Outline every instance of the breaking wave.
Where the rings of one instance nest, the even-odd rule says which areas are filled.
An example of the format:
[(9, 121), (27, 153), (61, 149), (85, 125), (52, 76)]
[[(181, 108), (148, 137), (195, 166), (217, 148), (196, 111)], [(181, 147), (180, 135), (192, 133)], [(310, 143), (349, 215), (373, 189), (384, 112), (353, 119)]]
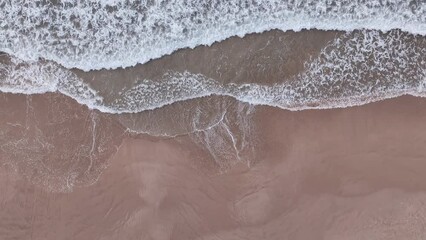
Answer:
[(357, 29), (369, 29), (385, 31), (399, 29), (414, 34), (426, 35), (426, 1), (387, 0), (359, 1), (347, 0), (338, 1), (332, 0), (294, 0), (290, 1), (272, 0), (233, 0), (229, 1), (213, 0), (188, 1), (184, 0), (163, 0), (99, 1), (85, 0), (71, 1), (67, 0), (47, 1), (0, 0), (0, 50), (26, 61), (36, 61), (40, 58), (56, 62), (67, 68), (78, 68), (86, 71), (96, 69), (111, 69), (131, 66), (164, 56), (182, 48), (193, 48), (200, 45), (209, 45), (233, 36), (243, 36), (249, 33), (258, 33), (273, 29), (298, 31), (305, 29), (338, 30), (351, 31)]

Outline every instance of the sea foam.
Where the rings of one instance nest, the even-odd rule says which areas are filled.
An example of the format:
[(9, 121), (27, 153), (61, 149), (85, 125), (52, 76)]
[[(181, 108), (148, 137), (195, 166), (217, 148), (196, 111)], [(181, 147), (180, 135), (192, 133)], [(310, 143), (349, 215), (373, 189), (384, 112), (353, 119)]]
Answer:
[(388, 0), (383, 1), (323, 0), (295, 0), (291, 1), (271, 0), (232, 0), (228, 1), (216, 0), (189, 1), (185, 0), (143, 0), (127, 1), (113, 0), (107, 1), (81, 0), (75, 1), (61, 0), (54, 3), (47, 1), (0, 0), (0, 50), (26, 61), (35, 61), (40, 58), (54, 61), (67, 68), (78, 68), (86, 71), (96, 69), (111, 69), (131, 66), (164, 56), (182, 48), (193, 48), (200, 45), (209, 45), (233, 36), (243, 36), (249, 33), (257, 33), (272, 29), (299, 31), (303, 29), (341, 30), (350, 31), (357, 29), (372, 29), (384, 31), (399, 29), (414, 34), (426, 35), (426, 1)]
[[(396, 30), (386, 34), (376, 31), (358, 31), (353, 33), (346, 33), (337, 38), (323, 49), (316, 58), (306, 62), (304, 70), (287, 80), (268, 85), (260, 83), (223, 83), (198, 73), (185, 72), (168, 72), (159, 80), (143, 79), (139, 81), (134, 81), (134, 85), (112, 95), (103, 95), (81, 79), (71, 71), (55, 63), (45, 61), (28, 63), (12, 57), (11, 62), (0, 65), (0, 91), (29, 94), (58, 91), (75, 99), (80, 103), (104, 112), (115, 113), (134, 113), (159, 108), (176, 102), (213, 95), (229, 96), (254, 105), (268, 105), (290, 110), (315, 109), (345, 107), (364, 104), (370, 102), (403, 95), (425, 96), (426, 82), (426, 43), (424, 38), (415, 38), (411, 35)], [(104, 101), (105, 97), (111, 100)]]

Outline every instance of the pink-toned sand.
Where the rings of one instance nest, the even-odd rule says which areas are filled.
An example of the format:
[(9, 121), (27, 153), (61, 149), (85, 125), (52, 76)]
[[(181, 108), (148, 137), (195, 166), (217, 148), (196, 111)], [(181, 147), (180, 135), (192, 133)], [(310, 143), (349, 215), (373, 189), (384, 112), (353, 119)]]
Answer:
[[(243, 159), (225, 171), (220, 171), (205, 152), (191, 142), (191, 138), (185, 135), (173, 138), (157, 138), (144, 135), (132, 136), (112, 116), (93, 112), (64, 97), (51, 95), (29, 97), (14, 95), (2, 95), (0, 182), (0, 240), (67, 240), (151, 240), (231, 239), (270, 240), (324, 240), (426, 239), (426, 99), (405, 97), (344, 109), (292, 112), (266, 107), (259, 107), (253, 120), (256, 125), (256, 158), (249, 165)], [(47, 102), (58, 104), (59, 109), (46, 108)], [(69, 188), (61, 188), (67, 183), (74, 185)]]

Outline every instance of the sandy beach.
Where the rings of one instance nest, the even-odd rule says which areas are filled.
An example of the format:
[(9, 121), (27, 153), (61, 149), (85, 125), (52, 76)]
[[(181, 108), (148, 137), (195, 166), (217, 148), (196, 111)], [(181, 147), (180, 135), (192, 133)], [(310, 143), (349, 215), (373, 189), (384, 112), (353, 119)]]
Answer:
[[(191, 134), (170, 138), (161, 138), (127, 133), (111, 115), (96, 113), (63, 96), (47, 95), (32, 96), (32, 109), (40, 136), (53, 138), (54, 145), (49, 155), (38, 162), (38, 152), (28, 146), (29, 159), (23, 161), (5, 151), (5, 137), (17, 136), (23, 132), (2, 129), (2, 161), (0, 179), (0, 233), (4, 239), (80, 239), (292, 239), (421, 239), (425, 237), (425, 194), (426, 180), (423, 171), (425, 167), (426, 115), (424, 98), (402, 97), (347, 109), (315, 110), (292, 112), (269, 107), (257, 107), (253, 120), (256, 127), (256, 161), (250, 162), (237, 160), (225, 170), (220, 169), (208, 151), (194, 144)], [(94, 130), (98, 139), (110, 139), (95, 144), (117, 146), (117, 151), (98, 152), (88, 158), (68, 163), (63, 157), (69, 151), (75, 152), (78, 146), (68, 144), (63, 146), (63, 135), (56, 135), (50, 128), (42, 129), (47, 111), (44, 102), (49, 100), (56, 102), (59, 110), (64, 110), (61, 121), (56, 122), (56, 128), (74, 133), (68, 136), (78, 139), (78, 144), (89, 139)], [(25, 103), (27, 96), (2, 95), (2, 102), (16, 110)], [(60, 188), (64, 183), (59, 176), (68, 176), (76, 176), (72, 189)], [(17, 114), (6, 120), (10, 123), (20, 124), (26, 117)], [(89, 115), (97, 114), (97, 124), (95, 130), (91, 125)], [(96, 159), (89, 168), (90, 159)]]
[(426, 240), (426, 31), (426, 0), (349, 1), (319, 0), (283, 1), (277, 0), (54, 0), (0, 0), (0, 240)]

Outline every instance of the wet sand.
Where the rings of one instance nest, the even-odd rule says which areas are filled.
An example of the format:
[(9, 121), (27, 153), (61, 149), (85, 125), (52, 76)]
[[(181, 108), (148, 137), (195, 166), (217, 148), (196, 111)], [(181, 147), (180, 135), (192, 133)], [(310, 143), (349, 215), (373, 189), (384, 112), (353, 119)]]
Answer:
[(90, 110), (61, 95), (51, 94), (29, 96), (1, 94), (0, 221), (0, 239), (66, 240), (153, 239), (204, 239), (294, 239), (298, 240), (329, 239), (426, 239), (426, 178), (423, 172), (426, 167), (426, 108), (426, 98), (403, 97), (345, 109), (315, 110), (292, 112), (270, 107), (257, 106), (251, 121), (255, 127), (252, 148), (255, 152), (251, 161), (245, 161), (245, 151), (224, 170), (205, 149), (194, 143), (194, 133), (175, 137), (155, 137), (127, 132), (116, 115), (103, 114)]

